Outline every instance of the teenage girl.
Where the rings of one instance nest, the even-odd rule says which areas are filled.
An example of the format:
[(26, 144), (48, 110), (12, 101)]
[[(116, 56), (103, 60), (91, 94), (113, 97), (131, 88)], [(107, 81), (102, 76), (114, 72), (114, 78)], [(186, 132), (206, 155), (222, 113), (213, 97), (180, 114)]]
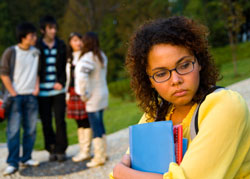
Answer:
[(79, 87), (76, 91), (86, 103), (86, 109), (91, 127), (93, 131), (93, 138), (94, 156), (91, 161), (87, 163), (87, 167), (94, 167), (99, 165), (103, 165), (107, 159), (106, 149), (105, 130), (103, 122), (103, 113), (105, 109), (108, 105), (108, 90), (106, 78), (107, 72), (107, 65), (108, 61), (106, 56), (101, 50), (99, 44), (99, 40), (97, 34), (92, 32), (88, 32), (82, 37), (83, 45), (82, 54), (80, 58), (79, 64), (76, 68), (75, 75), (76, 73), (76, 83)]
[(67, 106), (67, 117), (75, 120), (77, 124), (78, 130), (77, 128), (79, 147), (80, 145), (80, 152), (75, 156), (71, 159), (75, 162), (79, 162), (90, 158), (90, 147), (92, 136), (92, 130), (91, 130), (85, 106), (86, 106), (84, 102), (82, 101), (80, 96), (76, 94), (75, 89), (76, 88), (77, 88), (75, 81), (75, 68), (79, 65), (79, 61), (82, 48), (83, 47), (82, 38), (81, 34), (74, 32), (70, 34), (68, 42), (68, 59), (66, 67), (67, 80), (66, 85), (67, 92), (66, 96)]
[(140, 122), (141, 123), (151, 122), (163, 120), (172, 120), (174, 125), (179, 124), (183, 125), (183, 137), (189, 139), (188, 149), (180, 165), (173, 163), (169, 164), (168, 172), (163, 175), (154, 173), (141, 172), (130, 168), (131, 165), (129, 153), (123, 157), (121, 162), (114, 167), (113, 174), (114, 178), (119, 179), (154, 179), (189, 178), (193, 179), (244, 178), (250, 178), (250, 117), (248, 108), (243, 98), (236, 92), (226, 89), (222, 89), (206, 96), (199, 109), (198, 122), (199, 132), (192, 141), (190, 134), (190, 126), (191, 120), (197, 105), (210, 88), (216, 85), (219, 75), (212, 58), (208, 50), (207, 34), (207, 29), (202, 25), (198, 24), (192, 20), (184, 17), (171, 17), (171, 18), (153, 21), (142, 26), (135, 34), (131, 40), (126, 61), (126, 65), (131, 77), (131, 85), (134, 90), (140, 106), (145, 112)]

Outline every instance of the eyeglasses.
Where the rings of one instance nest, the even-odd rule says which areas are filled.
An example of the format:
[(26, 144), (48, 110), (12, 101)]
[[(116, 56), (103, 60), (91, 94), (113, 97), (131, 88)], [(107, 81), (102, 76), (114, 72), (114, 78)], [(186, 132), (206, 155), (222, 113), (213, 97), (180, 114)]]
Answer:
[(179, 75), (184, 75), (189, 73), (193, 71), (194, 69), (194, 65), (196, 61), (192, 61), (194, 60), (194, 57), (188, 56), (189, 57), (185, 57), (182, 59), (181, 60), (185, 62), (179, 63), (176, 67), (176, 68), (170, 70), (166, 69), (161, 69), (161, 70), (156, 72), (151, 76), (148, 77), (152, 78), (155, 82), (160, 83), (164, 82), (170, 79), (172, 71), (176, 71)]

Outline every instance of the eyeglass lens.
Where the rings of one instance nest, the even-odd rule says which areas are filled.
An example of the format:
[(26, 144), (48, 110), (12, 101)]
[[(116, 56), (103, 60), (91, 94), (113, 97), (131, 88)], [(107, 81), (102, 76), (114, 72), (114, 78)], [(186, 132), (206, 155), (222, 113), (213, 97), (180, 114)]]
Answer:
[(171, 74), (171, 72), (175, 70), (178, 74), (183, 75), (184, 75), (193, 71), (194, 67), (194, 63), (195, 63), (192, 59), (192, 58), (188, 57), (190, 58), (185, 59), (185, 61), (177, 65), (176, 68), (172, 69), (173, 70), (163, 69), (153, 74), (153, 79), (157, 82), (162, 82), (166, 81), (170, 78)]

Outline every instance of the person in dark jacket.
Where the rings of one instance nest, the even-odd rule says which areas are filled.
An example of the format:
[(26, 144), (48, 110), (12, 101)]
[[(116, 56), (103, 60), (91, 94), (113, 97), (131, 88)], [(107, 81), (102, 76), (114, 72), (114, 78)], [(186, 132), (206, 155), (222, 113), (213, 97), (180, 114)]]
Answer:
[[(57, 24), (55, 19), (51, 16), (44, 16), (40, 21), (40, 29), (43, 36), (38, 40), (37, 47), (41, 51), (39, 62), (40, 91), (38, 100), (39, 102), (39, 109), (40, 117), (42, 122), (45, 145), (45, 149), (50, 153), (49, 158), (50, 161), (62, 161), (66, 160), (65, 152), (68, 144), (67, 139), (65, 117), (65, 109), (66, 105), (65, 100), (65, 90), (66, 74), (65, 70), (66, 66), (66, 46), (63, 41), (56, 37), (57, 28)], [(56, 130), (53, 129), (52, 124), (53, 114), (54, 114), (55, 120)]]

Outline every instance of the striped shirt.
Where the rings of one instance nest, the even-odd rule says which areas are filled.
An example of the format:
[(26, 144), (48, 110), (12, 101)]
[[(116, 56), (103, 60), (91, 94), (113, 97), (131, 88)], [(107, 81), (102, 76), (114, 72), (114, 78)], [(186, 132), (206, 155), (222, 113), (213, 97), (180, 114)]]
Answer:
[(50, 49), (43, 41), (43, 49), (45, 57), (44, 59), (45, 61), (45, 66), (44, 68), (46, 69), (45, 76), (45, 81), (40, 83), (40, 89), (39, 96), (43, 97), (47, 97), (57, 95), (63, 93), (65, 93), (65, 89), (57, 90), (54, 89), (54, 86), (56, 82), (56, 64), (57, 48), (57, 44), (55, 40), (55, 43), (53, 47)]

